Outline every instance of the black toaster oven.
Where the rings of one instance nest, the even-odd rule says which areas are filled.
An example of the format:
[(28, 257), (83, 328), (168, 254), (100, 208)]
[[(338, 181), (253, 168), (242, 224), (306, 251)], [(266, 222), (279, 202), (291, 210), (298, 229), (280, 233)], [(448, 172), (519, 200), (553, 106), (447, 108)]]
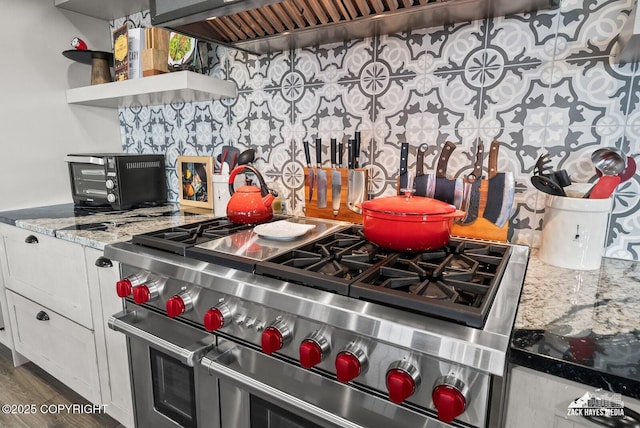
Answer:
[(100, 206), (109, 205), (115, 210), (121, 210), (150, 205), (157, 205), (167, 202), (167, 191), (164, 155), (147, 154), (99, 153), (91, 154), (69, 154), (64, 158), (68, 164), (73, 200), (76, 205)]

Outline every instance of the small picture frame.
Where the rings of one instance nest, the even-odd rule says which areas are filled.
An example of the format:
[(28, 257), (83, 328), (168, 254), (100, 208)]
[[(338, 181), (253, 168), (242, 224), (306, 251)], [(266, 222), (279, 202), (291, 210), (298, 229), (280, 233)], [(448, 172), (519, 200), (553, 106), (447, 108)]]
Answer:
[(178, 191), (179, 197), (179, 202), (181, 206), (189, 206), (213, 209), (213, 204), (212, 185), (211, 178), (213, 170), (213, 158), (204, 156), (179, 156), (176, 165), (180, 187)]

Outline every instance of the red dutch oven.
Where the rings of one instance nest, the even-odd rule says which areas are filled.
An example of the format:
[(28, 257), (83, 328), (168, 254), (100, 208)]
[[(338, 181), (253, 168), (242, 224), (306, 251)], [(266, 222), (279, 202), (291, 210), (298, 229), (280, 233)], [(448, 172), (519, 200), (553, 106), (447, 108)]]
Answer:
[(396, 251), (403, 251), (414, 252), (431, 250), (443, 247), (449, 243), (451, 227), (455, 218), (465, 217), (465, 212), (458, 210), (452, 205), (432, 198), (404, 196), (394, 196), (374, 199), (361, 203), (363, 218), (363, 230), (365, 238), (381, 247)]

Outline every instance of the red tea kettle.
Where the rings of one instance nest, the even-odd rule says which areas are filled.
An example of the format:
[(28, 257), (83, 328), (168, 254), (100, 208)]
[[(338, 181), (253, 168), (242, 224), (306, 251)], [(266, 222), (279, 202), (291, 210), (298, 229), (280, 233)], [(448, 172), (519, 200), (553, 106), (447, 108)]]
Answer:
[[(253, 224), (265, 222), (269, 220), (273, 217), (272, 203), (277, 193), (268, 188), (262, 176), (253, 166), (247, 165), (238, 165), (231, 173), (229, 177), (229, 191), (231, 196), (227, 206), (227, 216), (229, 220), (235, 223), (248, 224)], [(252, 185), (246, 185), (234, 190), (234, 181), (237, 174), (246, 170), (251, 171), (257, 178), (260, 184), (260, 188)]]

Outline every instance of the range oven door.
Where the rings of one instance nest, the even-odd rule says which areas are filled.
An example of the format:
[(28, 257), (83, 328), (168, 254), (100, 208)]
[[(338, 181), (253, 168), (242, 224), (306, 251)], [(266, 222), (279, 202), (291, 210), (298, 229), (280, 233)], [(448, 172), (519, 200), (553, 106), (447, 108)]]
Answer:
[(208, 373), (211, 380), (217, 380), (219, 390), (221, 426), (237, 428), (359, 428), (386, 427), (414, 427), (445, 428), (449, 427), (427, 411), (395, 405), (379, 393), (373, 393), (350, 385), (346, 385), (323, 375), (318, 371), (305, 369), (294, 363), (264, 354), (250, 347), (220, 339), (217, 347), (202, 358), (201, 365)]
[(216, 338), (212, 335), (144, 309), (140, 308), (133, 311), (119, 313), (109, 318), (109, 327), (127, 335), (136, 423), (139, 427), (168, 428), (184, 427), (189, 428), (205, 427), (219, 428), (218, 391), (217, 386), (202, 369), (199, 363), (202, 356), (214, 346)]

